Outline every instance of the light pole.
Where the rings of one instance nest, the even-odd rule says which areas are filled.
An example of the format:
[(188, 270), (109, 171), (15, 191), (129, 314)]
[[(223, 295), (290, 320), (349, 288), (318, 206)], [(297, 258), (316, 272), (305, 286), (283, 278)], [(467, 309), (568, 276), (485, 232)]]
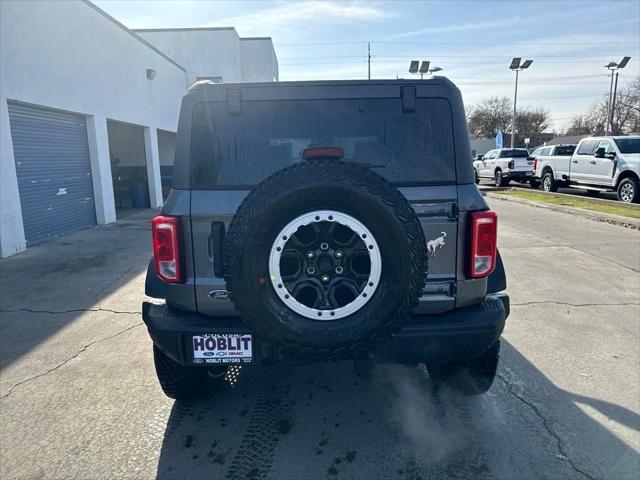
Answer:
[[(613, 129), (613, 120), (615, 113), (615, 108), (619, 70), (624, 68), (632, 57), (625, 56), (619, 63), (614, 62), (610, 62), (604, 67), (611, 71), (611, 83), (609, 95), (609, 101), (607, 107), (607, 118), (605, 126), (605, 135), (614, 134)], [(614, 83), (614, 70), (615, 72), (615, 86)]]
[(514, 148), (515, 141), (516, 119), (517, 91), (518, 85), (518, 78), (519, 72), (528, 68), (529, 68), (533, 61), (534, 60), (527, 60), (521, 64), (521, 57), (514, 57), (509, 67), (512, 70), (516, 72), (515, 87), (513, 109), (512, 127), (511, 136), (511, 148)]
[(433, 76), (435, 72), (441, 71), (443, 70), (442, 68), (438, 66), (433, 66), (435, 67), (431, 67), (429, 70), (430, 75)]

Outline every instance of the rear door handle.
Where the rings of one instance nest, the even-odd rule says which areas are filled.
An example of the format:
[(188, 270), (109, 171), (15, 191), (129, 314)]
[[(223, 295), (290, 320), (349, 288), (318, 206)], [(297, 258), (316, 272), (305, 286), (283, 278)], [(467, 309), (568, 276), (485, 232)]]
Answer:
[(597, 164), (597, 162), (593, 160), (588, 163), (592, 164)]
[(574, 160), (571, 162), (576, 164), (579, 162), (576, 160)]

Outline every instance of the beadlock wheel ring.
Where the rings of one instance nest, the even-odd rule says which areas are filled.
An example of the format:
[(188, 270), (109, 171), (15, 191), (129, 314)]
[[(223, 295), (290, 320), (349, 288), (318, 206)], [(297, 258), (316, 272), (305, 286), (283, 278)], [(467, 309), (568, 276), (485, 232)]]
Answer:
[[(329, 210), (317, 210), (301, 215), (290, 222), (279, 232), (272, 245), (269, 256), (269, 276), (271, 284), (276, 294), (285, 305), (296, 313), (306, 318), (318, 321), (332, 321), (346, 317), (358, 311), (366, 305), (373, 296), (380, 282), (382, 267), (382, 260), (379, 246), (369, 229), (361, 222), (350, 215), (341, 212)], [(363, 286), (353, 300), (344, 305), (327, 308), (312, 308), (300, 302), (287, 287), (281, 272), (281, 261), (287, 244), (300, 228), (327, 222), (340, 225), (351, 230), (366, 247), (370, 266), (367, 280), (362, 279)], [(347, 263), (349, 258), (342, 259), (342, 249), (339, 258)], [(326, 240), (321, 245), (325, 247)], [(320, 250), (327, 251), (327, 247)]]

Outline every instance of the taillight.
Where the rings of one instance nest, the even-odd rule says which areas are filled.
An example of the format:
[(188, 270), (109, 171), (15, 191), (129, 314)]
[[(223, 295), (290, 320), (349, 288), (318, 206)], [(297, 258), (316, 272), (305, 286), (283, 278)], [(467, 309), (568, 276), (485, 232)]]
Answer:
[(537, 169), (537, 165), (538, 161), (537, 157), (534, 157), (532, 158), (533, 162), (533, 170), (536, 171)]
[(486, 211), (471, 214), (471, 247), (469, 276), (473, 278), (479, 278), (484, 277), (492, 273), (495, 267), (497, 238), (497, 213), (490, 211)]
[(180, 258), (179, 231), (179, 222), (177, 218), (171, 217), (158, 216), (152, 219), (152, 231), (154, 262), (157, 276), (166, 281), (172, 283), (179, 283), (182, 279), (182, 271)]
[(515, 166), (515, 162), (514, 160), (510, 160), (508, 163), (508, 167), (509, 169), (513, 169)]

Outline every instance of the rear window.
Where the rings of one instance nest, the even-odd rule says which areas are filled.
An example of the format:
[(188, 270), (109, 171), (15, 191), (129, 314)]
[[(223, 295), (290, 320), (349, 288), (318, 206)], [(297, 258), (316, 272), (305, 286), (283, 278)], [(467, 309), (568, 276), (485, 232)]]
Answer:
[(529, 152), (527, 150), (517, 149), (507, 149), (501, 151), (500, 158), (520, 158), (527, 157), (529, 156)]
[(622, 154), (640, 153), (640, 138), (627, 138), (623, 139), (614, 139), (615, 143)]
[(555, 154), (555, 155), (562, 156), (571, 156), (575, 150), (576, 146), (563, 146), (559, 147), (556, 147)]
[(395, 184), (414, 184), (418, 182), (455, 182), (455, 163), (451, 111), (448, 101), (441, 99), (417, 99), (415, 112), (403, 113), (400, 98), (388, 99), (283, 100), (243, 102), (240, 115), (229, 115), (226, 103), (200, 103), (194, 109), (191, 150), (192, 188), (254, 186), (276, 171), (300, 161), (304, 150), (310, 147), (341, 147), (344, 152), (343, 160), (370, 165), (373, 170)]

